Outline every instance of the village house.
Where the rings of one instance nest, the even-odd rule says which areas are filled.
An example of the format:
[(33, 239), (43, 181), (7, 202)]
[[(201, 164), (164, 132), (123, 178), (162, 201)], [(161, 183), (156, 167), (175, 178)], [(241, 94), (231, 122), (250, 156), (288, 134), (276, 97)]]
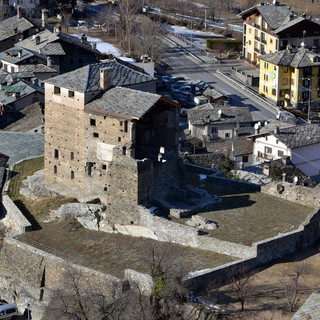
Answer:
[(27, 82), (23, 80), (22, 80), (10, 85), (0, 85), (0, 115), (2, 119), (2, 123), (10, 122), (10, 117), (15, 115), (14, 113), (18, 112), (27, 106), (31, 104), (36, 102), (43, 103), (44, 99), (43, 89), (37, 86)]
[(0, 60), (1, 68), (9, 73), (26, 72), (31, 72), (36, 79), (44, 80), (57, 75), (57, 71), (53, 68), (46, 65), (47, 61), (47, 57), (45, 56), (20, 47), (13, 47), (0, 53)]
[(234, 130), (233, 135), (231, 139), (223, 139), (213, 140), (205, 142), (206, 152), (217, 154), (222, 154), (230, 159), (235, 162), (237, 168), (242, 168), (252, 166), (253, 162), (253, 142), (246, 137), (253, 133), (254, 129), (251, 127), (242, 127)]
[(290, 107), (301, 110), (305, 112), (312, 110), (320, 110), (320, 55), (305, 48), (300, 48), (296, 49), (290, 48), (285, 49), (271, 54), (259, 56), (260, 62), (260, 72), (259, 93), (274, 101), (280, 106)]
[(278, 1), (274, 0), (272, 4), (263, 2), (240, 13), (239, 15), (243, 20), (243, 55), (247, 61), (253, 64), (259, 64), (258, 56), (262, 54), (268, 54), (285, 49), (289, 45), (294, 48), (299, 48), (302, 42), (308, 48), (316, 51), (320, 49), (320, 25), (304, 15), (300, 17), (291, 12), (290, 8), (285, 5), (280, 4)]
[(217, 139), (222, 139), (231, 138), (234, 134), (234, 130), (240, 127), (250, 127), (252, 123), (252, 117), (249, 108), (245, 107), (223, 107), (220, 105), (214, 105), (209, 103), (193, 109), (188, 110), (188, 128), (191, 136), (201, 140), (205, 142)]
[(37, 33), (37, 34), (30, 37), (19, 42), (16, 46), (24, 49), (32, 53), (39, 59), (45, 59), (47, 66), (56, 70), (60, 74), (68, 72), (89, 64), (95, 63), (104, 58), (104, 55), (96, 49), (96, 44), (87, 41), (87, 37), (83, 34), (80, 39), (68, 34), (62, 33), (60, 26), (55, 26), (52, 31), (46, 29)]
[(19, 7), (17, 9), (17, 15), (6, 19), (0, 22), (0, 52), (10, 48), (16, 43), (23, 39), (27, 38), (33, 35), (39, 31), (36, 25), (28, 19), (22, 16), (22, 13)]
[(74, 197), (82, 201), (99, 198), (106, 205), (129, 203), (133, 205), (141, 204), (147, 206), (151, 204), (155, 194), (167, 192), (173, 186), (177, 184), (177, 142), (179, 105), (151, 92), (155, 92), (155, 79), (141, 70), (116, 61), (110, 61), (92, 65), (46, 80), (45, 91), (45, 183), (48, 188), (66, 196)]
[(273, 131), (267, 126), (257, 130), (255, 134), (248, 137), (248, 138), (253, 140), (253, 164), (259, 164), (264, 162), (288, 157), (294, 165), (307, 175), (311, 177), (319, 175), (320, 171), (320, 129), (319, 125), (306, 123), (306, 124), (290, 126), (286, 123), (286, 127), (273, 126)]

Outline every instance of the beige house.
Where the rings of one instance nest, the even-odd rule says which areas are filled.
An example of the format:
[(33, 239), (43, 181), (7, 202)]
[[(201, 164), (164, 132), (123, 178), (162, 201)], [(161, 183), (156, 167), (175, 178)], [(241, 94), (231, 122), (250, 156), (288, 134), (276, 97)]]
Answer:
[(293, 48), (299, 48), (303, 42), (305, 47), (318, 51), (320, 48), (320, 25), (305, 16), (300, 17), (290, 11), (290, 8), (281, 4), (277, 1), (273, 1), (273, 4), (263, 2), (240, 13), (239, 15), (243, 20), (243, 55), (248, 62), (254, 64), (259, 64), (258, 56), (261, 54), (269, 54), (277, 51), (286, 49), (289, 44)]
[(127, 204), (136, 205), (141, 204), (147, 206), (151, 204), (155, 193), (167, 192), (178, 180), (175, 174), (178, 162), (176, 156), (179, 109), (178, 105), (156, 94), (148, 92), (154, 90), (154, 78), (133, 68), (111, 61), (92, 65), (47, 80), (45, 86), (45, 182), (48, 187), (63, 195), (76, 198), (83, 201), (99, 198), (102, 202), (110, 207), (117, 202), (118, 207)]

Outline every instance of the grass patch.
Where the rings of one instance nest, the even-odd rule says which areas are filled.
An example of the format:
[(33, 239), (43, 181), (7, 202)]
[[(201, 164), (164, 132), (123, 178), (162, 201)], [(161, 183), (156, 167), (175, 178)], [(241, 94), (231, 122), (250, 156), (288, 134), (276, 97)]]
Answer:
[(62, 205), (66, 203), (75, 202), (76, 200), (72, 198), (66, 198), (61, 196), (45, 197), (29, 196), (27, 197), (20, 194), (20, 190), (23, 179), (24, 180), (29, 176), (33, 175), (36, 172), (44, 168), (44, 157), (34, 158), (35, 159), (26, 160), (14, 166), (11, 180), (9, 186), (8, 194), (10, 197), (21, 211), (32, 224), (34, 229), (38, 229), (41, 228), (42, 223), (45, 218), (51, 210), (56, 210)]

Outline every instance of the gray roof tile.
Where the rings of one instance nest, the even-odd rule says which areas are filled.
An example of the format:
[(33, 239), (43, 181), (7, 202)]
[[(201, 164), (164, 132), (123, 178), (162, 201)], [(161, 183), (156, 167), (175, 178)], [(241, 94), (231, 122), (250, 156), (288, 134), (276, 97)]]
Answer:
[(81, 41), (81, 39), (74, 37), (74, 36), (62, 33), (58, 33), (52, 32), (46, 29), (46, 30), (40, 32), (35, 35), (41, 38), (39, 44), (36, 44), (36, 37), (34, 36), (28, 38), (21, 41), (16, 45), (22, 47), (42, 53), (41, 50), (44, 50), (43, 54), (45, 54), (45, 51), (52, 52), (51, 55), (55, 55), (63, 48), (54, 47), (50, 46), (46, 49), (47, 45), (52, 43), (65, 42), (73, 44), (86, 50), (94, 53), (100, 55), (104, 55), (96, 49), (93, 49), (91, 44), (86, 41)]
[(126, 86), (141, 83), (148, 82), (154, 80), (154, 78), (147, 74), (139, 71), (131, 65), (121, 62), (117, 60), (112, 61), (104, 62), (95, 64), (91, 64), (81, 68), (55, 77), (47, 80), (46, 82), (55, 85), (67, 88), (73, 90), (83, 92), (95, 91), (99, 90), (100, 78), (100, 69), (105, 68), (113, 68), (113, 77), (112, 86)]
[(108, 90), (103, 94), (101, 98), (95, 100), (85, 105), (85, 110), (89, 111), (104, 112), (111, 114), (118, 115), (123, 115), (132, 118), (139, 118), (143, 116), (161, 97), (160, 95), (144, 92), (127, 88), (120, 87), (116, 87)]
[(309, 145), (316, 144), (320, 143), (320, 126), (316, 124), (304, 124), (302, 125), (298, 125), (286, 128), (281, 128), (278, 133), (272, 133), (276, 138), (283, 143), (289, 148), (293, 149)]
[[(252, 154), (253, 152), (253, 142), (247, 139), (246, 136), (236, 136), (238, 137), (234, 137), (231, 139), (223, 139), (215, 140), (208, 142), (206, 142), (206, 148), (208, 152), (217, 153), (221, 153), (227, 156), (231, 153), (231, 151), (234, 156), (239, 156), (243, 155)], [(233, 153), (232, 151), (233, 148)]]
[(52, 55), (66, 55), (66, 53), (63, 49), (60, 43), (49, 43), (40, 49), (40, 52), (45, 55), (51, 56)]
[[(25, 18), (19, 18), (15, 16), (4, 20), (0, 22), (0, 41), (2, 41), (13, 36), (17, 33), (21, 33), (33, 27), (33, 24), (30, 22)], [(17, 32), (15, 32), (15, 28), (17, 28)]]
[(26, 65), (20, 65), (19, 67), (19, 71), (21, 72), (25, 72), (42, 73), (56, 73), (58, 72), (54, 69), (43, 64), (28, 64)]
[(264, 5), (259, 4), (248, 9), (244, 11), (239, 14), (241, 17), (247, 16), (255, 12), (256, 11), (258, 11), (266, 21), (271, 30), (274, 30), (279, 28), (290, 14), (290, 8), (285, 5), (275, 5), (267, 3), (264, 3)]
[(19, 64), (18, 63), (27, 59), (33, 56), (34, 56), (34, 54), (27, 50), (23, 48), (19, 47), (14, 47), (1, 52), (0, 53), (0, 60), (1, 60), (15, 64)]
[[(207, 104), (198, 109), (197, 108), (188, 110), (188, 119), (192, 125), (203, 125), (207, 123), (205, 119), (209, 120), (211, 124), (228, 124), (245, 123), (252, 122), (252, 117), (249, 108), (245, 107), (223, 107), (219, 106), (214, 108), (210, 108), (211, 104)], [(221, 118), (219, 116), (218, 110), (222, 111)], [(208, 106), (209, 108), (204, 107)]]
[(320, 54), (315, 53), (305, 48), (301, 48), (297, 49), (290, 49), (278, 51), (273, 53), (259, 56), (259, 59), (263, 61), (269, 62), (276, 65), (285, 66), (290, 66), (295, 68), (299, 68), (311, 66), (320, 66)]

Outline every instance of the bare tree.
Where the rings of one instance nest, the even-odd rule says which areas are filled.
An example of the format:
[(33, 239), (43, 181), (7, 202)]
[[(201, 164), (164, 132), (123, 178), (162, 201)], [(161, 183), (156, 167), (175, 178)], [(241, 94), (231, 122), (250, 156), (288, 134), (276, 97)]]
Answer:
[(236, 296), (241, 305), (241, 311), (245, 311), (245, 303), (250, 295), (252, 294), (253, 285), (254, 277), (254, 273), (246, 270), (242, 269), (239, 274), (238, 276), (232, 276), (230, 280), (231, 280), (231, 282), (229, 286)]
[(297, 304), (299, 295), (300, 293), (305, 287), (302, 282), (303, 278), (309, 273), (310, 266), (305, 262), (294, 263), (293, 267), (286, 271), (281, 280), (282, 285), (284, 290), (286, 299), (288, 306), (290, 312), (293, 312)]
[(163, 36), (165, 33), (165, 28), (158, 22), (153, 21), (149, 19), (145, 21), (140, 22), (137, 28), (136, 38), (132, 48), (133, 50), (134, 56), (139, 58), (141, 56), (146, 55), (152, 60), (150, 61), (158, 62), (161, 60), (161, 56), (164, 51)]
[(123, 34), (124, 37), (123, 46), (128, 52), (129, 56), (131, 55), (131, 50), (133, 38), (134, 29), (136, 24), (136, 16), (138, 9), (140, 5), (140, 2), (135, 0), (123, 0), (119, 3), (120, 19), (120, 30)]

